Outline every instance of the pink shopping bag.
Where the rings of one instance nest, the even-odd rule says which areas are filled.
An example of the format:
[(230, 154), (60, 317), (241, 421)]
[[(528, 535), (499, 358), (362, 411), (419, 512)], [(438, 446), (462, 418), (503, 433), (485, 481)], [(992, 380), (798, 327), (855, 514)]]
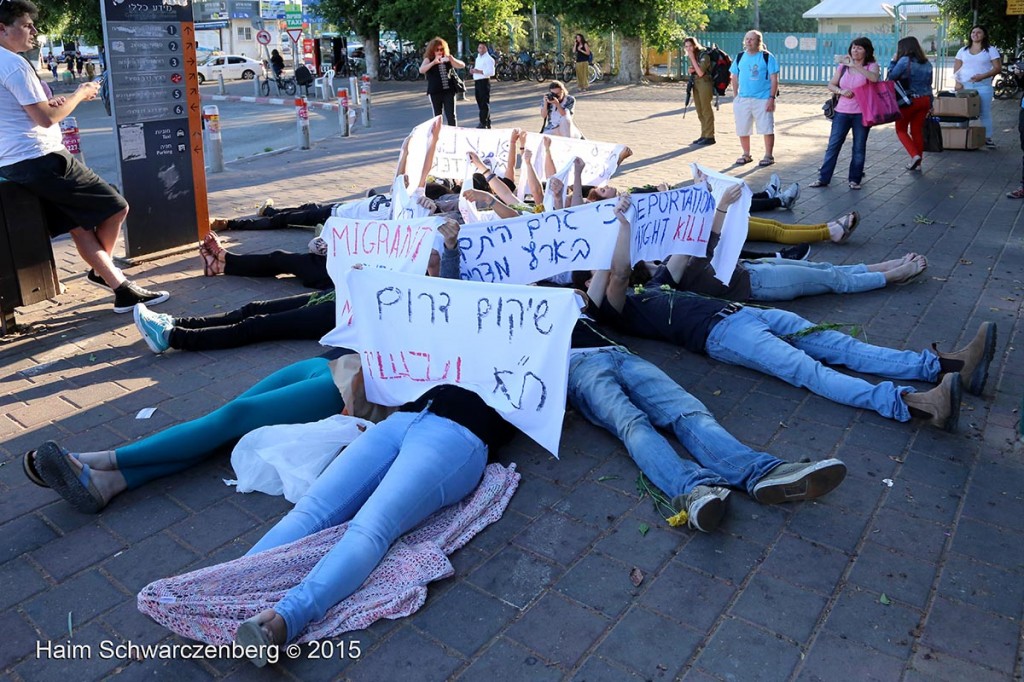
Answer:
[(865, 127), (894, 122), (901, 116), (895, 92), (894, 82), (881, 80), (873, 83), (869, 81), (865, 85), (854, 89), (854, 96), (862, 111), (862, 120)]

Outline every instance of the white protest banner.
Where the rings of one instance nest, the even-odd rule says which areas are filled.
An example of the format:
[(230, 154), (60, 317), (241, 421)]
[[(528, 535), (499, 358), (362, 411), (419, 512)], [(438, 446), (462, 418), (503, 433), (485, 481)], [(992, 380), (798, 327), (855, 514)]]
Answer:
[(746, 183), (738, 179), (709, 169), (693, 162), (690, 166), (697, 184), (705, 179), (717, 205), (725, 189), (738, 184), (741, 188), (742, 194), (741, 198), (728, 207), (719, 243), (711, 260), (717, 279), (727, 285), (731, 279), (748, 233), (750, 209), (752, 193)]
[(568, 289), (486, 284), (368, 270), (350, 270), (347, 279), (355, 316), (356, 349), (360, 352), (367, 399), (381, 405), (401, 405), (415, 399), (436, 384), (453, 384), (474, 392), (505, 418), (557, 457), (566, 396), (569, 348), (572, 329), (580, 313), (575, 293)]
[(472, 180), (473, 170), (472, 165), (467, 163), (466, 174), (463, 181), (459, 197), (459, 209), (465, 224), (488, 222), (498, 219), (496, 211), (488, 209), (478, 209), (473, 201), (471, 201), (466, 197), (466, 193), (474, 189)]
[(529, 284), (554, 276), (569, 270), (606, 269), (610, 267), (618, 230), (618, 221), (613, 211), (617, 200), (613, 199), (550, 212), (463, 226), (459, 234), (459, 246), (461, 251), (460, 272), (461, 279), (496, 283)]
[[(555, 169), (560, 168), (577, 157), (583, 160), (585, 164), (582, 174), (582, 184), (598, 186), (607, 184), (618, 168), (619, 157), (627, 147), (621, 144), (529, 133), (526, 139), (525, 148), (532, 151), (532, 164), (539, 180), (544, 181), (549, 176), (545, 170), (543, 145), (545, 138), (551, 139), (550, 152)], [(519, 182), (519, 196), (524, 198), (526, 190), (525, 182)]]
[(410, 195), (407, 189), (406, 176), (397, 176), (393, 184), (391, 193), (392, 203), (392, 220), (407, 220), (426, 217), (431, 215), (431, 211), (420, 204), (418, 200), (425, 195), (419, 187)]
[(702, 183), (690, 187), (653, 193), (637, 193), (632, 195), (631, 228), (631, 264), (644, 260), (665, 260), (667, 256), (678, 254), (702, 257), (706, 255), (707, 243), (711, 233), (716, 202), (706, 185)]
[[(439, 178), (461, 179), (466, 175), (467, 152), (475, 152), (486, 165), (499, 176), (504, 175), (507, 167), (512, 133), (512, 129), (472, 129), (448, 126), (441, 126), (438, 140), (429, 174)], [(419, 175), (423, 166), (429, 144), (429, 132), (434, 118), (413, 128), (409, 144), (406, 167), (411, 186), (417, 186), (421, 179)]]
[[(552, 176), (547, 179), (542, 203), (546, 210), (551, 211), (566, 206), (566, 200), (568, 187), (572, 183), (574, 176), (573, 172), (577, 158), (573, 158)], [(556, 190), (556, 185), (562, 186)], [(551, 182), (557, 179), (558, 183)]]
[(327, 244), (327, 271), (335, 285), (336, 305), (336, 327), (321, 339), (320, 344), (349, 348), (353, 338), (351, 306), (346, 281), (346, 274), (357, 264), (370, 268), (424, 275), (437, 229), (444, 219), (434, 217), (403, 221), (352, 220), (332, 217), (325, 224), (321, 237)]

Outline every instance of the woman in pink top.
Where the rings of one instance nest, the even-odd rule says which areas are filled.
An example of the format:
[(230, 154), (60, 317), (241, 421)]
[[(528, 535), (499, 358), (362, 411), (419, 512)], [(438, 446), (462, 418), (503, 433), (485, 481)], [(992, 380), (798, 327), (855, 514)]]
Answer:
[(866, 146), (869, 130), (863, 123), (861, 109), (854, 96), (854, 91), (868, 82), (878, 82), (880, 71), (875, 59), (873, 45), (867, 37), (858, 37), (851, 41), (847, 55), (839, 59), (839, 65), (828, 86), (829, 91), (839, 96), (833, 119), (830, 137), (824, 159), (819, 171), (819, 178), (809, 186), (814, 187), (825, 187), (829, 185), (841, 150), (849, 131), (853, 129), (853, 147), (848, 179), (850, 189), (859, 190), (865, 164)]

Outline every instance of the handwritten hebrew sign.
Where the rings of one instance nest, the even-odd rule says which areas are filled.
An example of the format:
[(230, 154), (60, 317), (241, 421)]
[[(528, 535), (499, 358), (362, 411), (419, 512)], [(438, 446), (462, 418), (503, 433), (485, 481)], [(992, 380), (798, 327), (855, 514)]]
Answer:
[(437, 228), (443, 221), (439, 218), (423, 218), (405, 221), (354, 220), (332, 217), (326, 222), (321, 237), (328, 243), (327, 264), (328, 273), (335, 285), (336, 297), (336, 328), (321, 339), (321, 344), (343, 347), (352, 347), (352, 310), (345, 277), (355, 264), (360, 264), (366, 268), (411, 273), (422, 275), (426, 269)]
[[(474, 151), (489, 168), (499, 176), (504, 175), (508, 162), (512, 129), (470, 129), (442, 125), (429, 174), (439, 178), (461, 179), (465, 176), (468, 163), (466, 158), (467, 152)], [(430, 129), (436, 119), (432, 119), (415, 127), (411, 134), (406, 165), (410, 186), (418, 185), (430, 138)]]
[(459, 233), (459, 244), (461, 252), (460, 277), (465, 280), (513, 284), (530, 284), (570, 270), (603, 269), (610, 267), (619, 225), (613, 211), (616, 200), (608, 200), (560, 210), (483, 223), (465, 225)]
[[(552, 136), (535, 133), (528, 133), (525, 148), (532, 150), (532, 163), (539, 180), (543, 181), (548, 178), (544, 166), (544, 154), (543, 143), (545, 138), (551, 139), (550, 152), (555, 169), (562, 168), (577, 157), (583, 160), (585, 165), (581, 175), (583, 185), (605, 186), (617, 170), (619, 156), (626, 149), (625, 145), (598, 141)], [(525, 196), (525, 182), (519, 182), (519, 197)]]
[(381, 405), (399, 405), (414, 400), (434, 385), (453, 384), (476, 393), (507, 420), (557, 457), (567, 388), (568, 357), (571, 333), (580, 311), (573, 290), (493, 284), (434, 278), (376, 270), (350, 270), (346, 278), (355, 318), (355, 347), (361, 354), (367, 399)]

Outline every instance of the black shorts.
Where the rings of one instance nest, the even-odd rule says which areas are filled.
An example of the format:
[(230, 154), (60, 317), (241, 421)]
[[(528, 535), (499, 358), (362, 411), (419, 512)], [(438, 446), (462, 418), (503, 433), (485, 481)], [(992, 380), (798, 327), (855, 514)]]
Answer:
[(23, 186), (41, 200), (50, 236), (55, 237), (64, 234), (77, 227), (94, 229), (105, 220), (125, 209), (129, 205), (121, 195), (92, 171), (72, 157), (65, 149), (34, 159), (26, 160), (0, 168), (0, 177)]

